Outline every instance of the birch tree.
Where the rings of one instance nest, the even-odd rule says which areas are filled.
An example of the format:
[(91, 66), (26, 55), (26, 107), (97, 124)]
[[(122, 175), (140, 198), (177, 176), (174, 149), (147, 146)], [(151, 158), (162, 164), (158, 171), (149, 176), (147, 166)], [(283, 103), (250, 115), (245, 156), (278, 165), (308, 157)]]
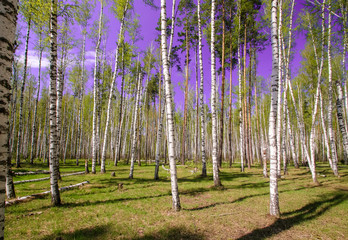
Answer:
[(28, 53), (29, 47), (29, 42), (31, 26), (32, 20), (31, 19), (32, 13), (33, 15), (32, 2), (29, 0), (21, 2), (21, 10), (26, 19), (27, 23), (27, 31), (25, 43), (24, 64), (24, 71), (22, 83), (21, 88), (19, 116), (18, 135), (17, 145), (16, 160), (16, 166), (17, 168), (21, 167), (20, 162), (20, 157), (21, 151), (20, 153), (22, 135), (23, 129), (23, 103), (24, 93), (27, 76)]
[(56, 90), (57, 68), (57, 0), (51, 0), (51, 13), (50, 20), (51, 24), (50, 31), (50, 84), (49, 92), (50, 98), (50, 105), (49, 109), (50, 115), (50, 142), (49, 147), (50, 149), (49, 154), (50, 158), (49, 162), (50, 170), (51, 197), (51, 202), (53, 206), (60, 206), (61, 202), (58, 183), (59, 173), (58, 161), (57, 154), (57, 135), (56, 108)]
[[(97, 76), (98, 72), (98, 65), (100, 64), (99, 59), (99, 55), (102, 31), (103, 12), (104, 6), (104, 0), (100, 1), (101, 6), (99, 20), (98, 34), (98, 38), (95, 51), (95, 57), (94, 78), (94, 83), (93, 98), (94, 102), (93, 109), (93, 114), (92, 145), (92, 172), (94, 173), (96, 172), (97, 152), (98, 145), (97, 128), (97, 114), (98, 108), (97, 110), (99, 97), (98, 94), (98, 89), (99, 85)], [(104, 169), (101, 169), (101, 172), (105, 172), (105, 168), (105, 164), (100, 167)]]
[(82, 3), (78, 2), (75, 3), (79, 6), (77, 13), (76, 11), (76, 18), (79, 24), (81, 25), (82, 29), (82, 35), (83, 39), (82, 42), (81, 65), (80, 87), (79, 98), (79, 103), (80, 101), (79, 110), (78, 121), (77, 146), (76, 165), (79, 165), (79, 159), (81, 154), (82, 136), (83, 121), (82, 106), (84, 95), (85, 89), (84, 87), (86, 79), (85, 78), (85, 58), (86, 44), (87, 30), (88, 22), (91, 17), (91, 11), (93, 10), (94, 6), (90, 4), (88, 0), (83, 0)]
[(10, 81), (12, 73), (12, 65), (15, 48), (15, 34), (16, 30), (18, 2), (15, 0), (6, 0), (0, 2), (0, 81), (0, 130), (0, 157), (0, 178), (1, 176), (0, 186), (0, 239), (4, 239), (5, 215), (5, 174), (11, 174), (11, 171), (8, 167), (8, 163), (11, 159), (9, 149), (9, 124), (8, 120), (9, 114), (9, 104), (11, 95), (10, 88)]
[(204, 100), (203, 102), (204, 94), (204, 76), (203, 67), (202, 46), (202, 34), (201, 27), (202, 29), (201, 22), (201, 15), (200, 0), (198, 0), (197, 8), (198, 22), (198, 34), (199, 38), (198, 42), (199, 46), (199, 60), (200, 80), (200, 108), (201, 128), (201, 148), (202, 168), (202, 176), (206, 176), (207, 175), (206, 164), (206, 160), (205, 139), (205, 125), (204, 104)]
[(167, 132), (168, 152), (169, 161), (170, 165), (171, 183), (171, 188), (173, 204), (173, 211), (180, 211), (181, 208), (177, 180), (177, 173), (175, 160), (174, 155), (174, 131), (172, 109), (172, 104), (171, 85), (171, 81), (169, 72), (169, 68), (167, 52), (167, 47), (166, 24), (167, 26), (166, 17), (166, 0), (161, 0), (161, 45), (163, 72), (165, 84), (166, 111), (167, 126), (168, 130)]
[(129, 0), (125, 0), (125, 2), (119, 4), (123, 6), (121, 19), (120, 32), (118, 38), (118, 42), (116, 47), (115, 58), (114, 74), (113, 75), (110, 87), (109, 98), (108, 96), (107, 112), (105, 129), (104, 134), (104, 140), (102, 150), (101, 165), (105, 165), (106, 157), (107, 138), (108, 136), (110, 122), (111, 106), (112, 99), (114, 92), (114, 87), (117, 75), (118, 65), (119, 45), (120, 47), (121, 42), (124, 32), (124, 23), (127, 12), (129, 5)]
[(329, 82), (328, 97), (328, 128), (329, 138), (330, 142), (333, 171), (336, 176), (338, 176), (337, 161), (336, 143), (333, 130), (332, 121), (332, 108), (333, 110), (332, 103), (333, 92), (332, 83), (332, 76), (331, 55), (331, 29), (332, 31), (331, 22), (331, 0), (328, 0), (329, 9), (328, 30), (328, 60), (328, 78)]
[[(129, 179), (133, 179), (134, 165), (136, 155), (135, 154), (137, 142), (136, 140), (137, 136), (137, 129), (138, 131), (137, 125), (138, 117), (139, 113), (138, 112), (139, 106), (140, 94), (142, 82), (142, 74), (139, 72), (141, 71), (139, 68), (139, 71), (137, 73), (138, 76), (136, 76), (137, 80), (137, 85), (136, 96), (134, 113), (133, 118), (133, 125), (132, 138), (131, 157), (131, 163), (130, 170)], [(137, 64), (140, 64), (138, 61)]]
[(217, 123), (216, 94), (217, 96), (216, 89), (216, 70), (215, 47), (215, 0), (212, 0), (211, 5), (211, 42), (210, 40), (211, 46), (211, 82), (212, 80), (211, 87), (211, 101), (212, 123), (212, 132), (213, 150), (212, 154), (213, 168), (213, 172), (214, 186), (218, 187), (221, 186), (220, 177), (219, 179), (218, 158), (218, 154)]
[(270, 215), (278, 217), (280, 214), (279, 205), (277, 171), (277, 142), (276, 129), (277, 113), (279, 78), (278, 74), (279, 68), (278, 51), (279, 53), (278, 44), (277, 20), (278, 8), (278, 0), (272, 0), (271, 11), (271, 32), (272, 54), (272, 64), (271, 87), (271, 108), (269, 122), (269, 138), (270, 160)]
[(241, 30), (241, 0), (239, 0), (238, 3), (238, 37), (237, 42), (238, 66), (238, 76), (239, 88), (238, 92), (239, 108), (239, 117), (240, 137), (240, 144), (239, 142), (240, 148), (240, 153), (241, 171), (244, 172), (244, 150), (245, 152), (244, 145), (244, 131), (243, 114), (242, 107), (243, 109), (242, 96), (242, 85), (241, 58), (240, 54), (241, 50), (240, 48), (241, 44), (240, 34)]

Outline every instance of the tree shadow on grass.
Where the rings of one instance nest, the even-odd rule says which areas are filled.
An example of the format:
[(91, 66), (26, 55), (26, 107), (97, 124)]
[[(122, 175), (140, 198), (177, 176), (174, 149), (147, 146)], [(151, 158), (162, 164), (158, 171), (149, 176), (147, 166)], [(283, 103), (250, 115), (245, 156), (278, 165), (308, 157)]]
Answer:
[(184, 209), (182, 210), (191, 211), (195, 211), (202, 210), (214, 207), (221, 205), (230, 204), (243, 201), (249, 198), (261, 196), (267, 195), (269, 194), (268, 192), (266, 193), (258, 194), (245, 196), (243, 197), (238, 198), (234, 200), (230, 201), (219, 202), (203, 206), (199, 207), (192, 208), (188, 209)]
[(98, 226), (92, 227), (79, 229), (73, 232), (52, 234), (44, 237), (40, 239), (43, 240), (49, 240), (56, 239), (67, 240), (72, 239), (76, 240), (91, 239), (97, 239), (95, 238), (104, 239), (107, 235), (108, 231), (110, 231), (110, 225), (100, 225)]
[[(196, 211), (210, 208), (221, 205), (230, 204), (243, 201), (250, 198), (264, 196), (269, 194), (268, 190), (267, 192), (258, 194), (249, 195), (241, 197), (231, 201), (227, 201), (214, 203), (207, 205), (204, 206), (187, 209), (184, 208), (183, 210), (190, 211)], [(287, 192), (303, 190), (304, 189), (309, 189), (305, 187), (301, 187), (301, 188), (279, 191), (279, 193), (283, 193)]]
[[(346, 194), (338, 193), (333, 195), (331, 194), (322, 196), (322, 199), (308, 204), (297, 210), (283, 213), (281, 218), (277, 219), (274, 223), (269, 226), (263, 228), (257, 229), (237, 239), (239, 240), (260, 239), (265, 239), (289, 229), (297, 225), (302, 223), (316, 218), (320, 216), (333, 207), (340, 204), (348, 199), (348, 195)], [(328, 197), (331, 195), (333, 197)]]
[(206, 239), (206, 237), (203, 233), (197, 232), (192, 231), (183, 226), (179, 226), (181, 227), (174, 227), (163, 229), (159, 231), (148, 234), (145, 235), (140, 237), (134, 238), (131, 239), (134, 240), (153, 240), (151, 239), (160, 240), (160, 239), (167, 240), (201, 240)]

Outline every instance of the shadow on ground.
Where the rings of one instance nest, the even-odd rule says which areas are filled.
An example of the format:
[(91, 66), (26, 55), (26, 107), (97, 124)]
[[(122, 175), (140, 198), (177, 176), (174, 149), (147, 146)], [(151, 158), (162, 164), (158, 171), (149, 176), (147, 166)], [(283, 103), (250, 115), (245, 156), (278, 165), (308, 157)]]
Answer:
[(162, 230), (148, 234), (146, 234), (143, 236), (135, 238), (132, 238), (132, 240), (153, 240), (151, 239), (160, 240), (160, 239), (167, 240), (201, 240), (206, 239), (206, 238), (203, 233), (198, 232), (194, 232), (184, 227), (172, 227), (170, 228), (162, 229)]
[(80, 229), (73, 232), (68, 233), (64, 233), (52, 234), (41, 238), (41, 240), (49, 240), (53, 239), (60, 240), (68, 240), (72, 239), (76, 240), (103, 239), (107, 239), (112, 238), (113, 233), (115, 238), (119, 237), (123, 239), (136, 240), (153, 240), (151, 239), (159, 240), (163, 239), (164, 240), (203, 240), (207, 238), (201, 233), (192, 231), (183, 226), (167, 228), (140, 236), (137, 237), (127, 238), (111, 231), (111, 225), (101, 225), (96, 227), (86, 228)]
[(76, 240), (91, 239), (95, 239), (97, 238), (102, 239), (107, 236), (108, 231), (110, 231), (111, 226), (107, 225), (101, 225), (93, 227), (80, 229), (73, 232), (65, 233), (52, 234), (44, 237), (40, 240), (50, 240), (54, 239), (59, 240), (67, 240), (72, 239)]
[(315, 219), (323, 214), (331, 208), (347, 200), (348, 200), (348, 194), (337, 193), (335, 194), (325, 195), (320, 198), (322, 199), (308, 204), (299, 209), (289, 212), (283, 213), (281, 218), (277, 219), (274, 223), (269, 226), (262, 228), (253, 230), (253, 231), (237, 239), (239, 240), (260, 239), (265, 239), (271, 237), (291, 228), (297, 225), (310, 220)]

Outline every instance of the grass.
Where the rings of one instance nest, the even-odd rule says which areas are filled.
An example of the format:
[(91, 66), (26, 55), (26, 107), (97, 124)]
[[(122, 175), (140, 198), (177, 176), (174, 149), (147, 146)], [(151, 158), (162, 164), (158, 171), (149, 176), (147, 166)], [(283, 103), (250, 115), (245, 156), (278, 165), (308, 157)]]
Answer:
[[(134, 179), (128, 179), (129, 166), (122, 165), (115, 167), (108, 162), (106, 174), (67, 176), (58, 183), (60, 187), (88, 180), (90, 183), (80, 188), (61, 193), (62, 207), (50, 207), (50, 196), (6, 207), (6, 216), (5, 239), (12, 239), (139, 239), (308, 239), (348, 239), (348, 166), (339, 166), (340, 178), (335, 178), (327, 166), (319, 164), (317, 168), (319, 176), (320, 186), (312, 184), (310, 174), (306, 168), (296, 169), (290, 167), (289, 174), (279, 181), (281, 218), (277, 219), (268, 215), (269, 207), (269, 180), (262, 177), (262, 169), (258, 166), (241, 173), (237, 164), (230, 168), (223, 166), (220, 173), (223, 189), (213, 188), (212, 169), (208, 168), (209, 177), (203, 179), (198, 173), (192, 174), (193, 165), (178, 166), (179, 187), (182, 210), (174, 213), (171, 208), (170, 174), (160, 168), (160, 180), (153, 181), (154, 165), (135, 166)], [(49, 190), (49, 180), (15, 185), (17, 197)], [(84, 161), (77, 167), (72, 159), (66, 165), (61, 164), (61, 173), (84, 171)], [(21, 168), (13, 171), (23, 171), (47, 169), (46, 165), (36, 164), (32, 166), (23, 163)], [(35, 178), (48, 177), (47, 173), (42, 175), (14, 176), (15, 181)], [(118, 188), (118, 183), (123, 183), (123, 189)], [(116, 177), (111, 177), (112, 171), (116, 171)]]

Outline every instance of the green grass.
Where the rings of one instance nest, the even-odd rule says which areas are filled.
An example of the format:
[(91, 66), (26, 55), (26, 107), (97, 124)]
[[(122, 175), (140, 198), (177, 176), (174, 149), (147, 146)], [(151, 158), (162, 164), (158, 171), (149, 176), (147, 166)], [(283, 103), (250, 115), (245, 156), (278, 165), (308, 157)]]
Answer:
[[(192, 174), (193, 164), (186, 166), (178, 166), (179, 187), (182, 212), (173, 212), (171, 208), (170, 175), (160, 167), (160, 180), (153, 181), (154, 165), (135, 166), (134, 179), (128, 180), (129, 166), (123, 165), (115, 167), (108, 163), (106, 174), (67, 176), (58, 183), (60, 187), (88, 180), (91, 183), (82, 187), (61, 193), (62, 207), (50, 207), (50, 196), (6, 207), (6, 216), (5, 239), (54, 239), (58, 237), (65, 239), (348, 239), (348, 166), (339, 166), (341, 178), (335, 178), (327, 166), (319, 164), (317, 168), (319, 176), (320, 186), (313, 185), (310, 174), (306, 168), (296, 169), (290, 167), (288, 175), (279, 181), (281, 218), (277, 219), (269, 216), (269, 180), (262, 177), (262, 169), (256, 166), (242, 174), (236, 164), (231, 168), (224, 166), (220, 172), (223, 189), (213, 188), (212, 169), (208, 168), (209, 177), (203, 178), (199, 176), (199, 172)], [(17, 197), (49, 190), (49, 180), (15, 185)], [(61, 173), (84, 171), (84, 161), (78, 168), (71, 159), (66, 165), (61, 164)], [(22, 168), (13, 171), (23, 171), (47, 169), (45, 165), (37, 164), (33, 166), (24, 163)], [(14, 181), (36, 178), (47, 177), (47, 174), (16, 177)], [(116, 177), (111, 177), (111, 171), (116, 171)], [(123, 189), (118, 189), (118, 183), (123, 183)]]

